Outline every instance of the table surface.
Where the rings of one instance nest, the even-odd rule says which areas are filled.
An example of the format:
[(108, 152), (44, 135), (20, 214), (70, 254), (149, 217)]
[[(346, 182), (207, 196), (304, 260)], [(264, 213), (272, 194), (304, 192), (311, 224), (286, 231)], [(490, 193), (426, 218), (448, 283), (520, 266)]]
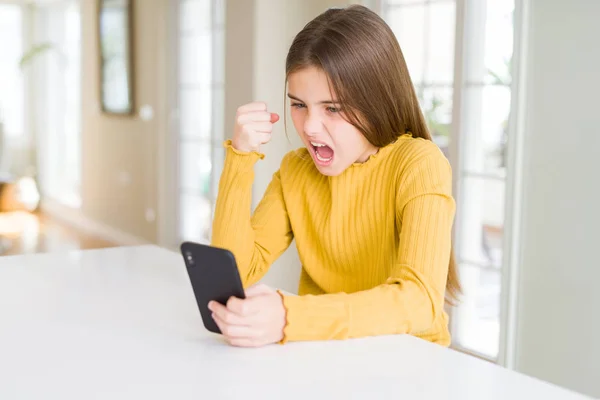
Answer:
[(203, 328), (182, 259), (179, 254), (154, 246), (140, 246), (35, 255), (0, 257), (0, 399), (196, 399), (247, 398), (274, 399), (338, 398), (469, 399), (581, 399), (585, 397), (558, 387), (407, 335), (387, 336), (343, 341), (290, 343), (254, 349), (234, 348)]

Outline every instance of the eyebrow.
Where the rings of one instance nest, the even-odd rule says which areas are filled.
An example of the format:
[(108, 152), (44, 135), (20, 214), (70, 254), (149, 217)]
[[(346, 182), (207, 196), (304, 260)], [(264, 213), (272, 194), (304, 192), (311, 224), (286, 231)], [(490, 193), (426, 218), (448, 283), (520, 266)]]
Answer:
[[(331, 100), (326, 100), (316, 103), (319, 104), (340, 104), (340, 102), (339, 101)], [(291, 99), (304, 103), (304, 101), (289, 93), (286, 95)]]

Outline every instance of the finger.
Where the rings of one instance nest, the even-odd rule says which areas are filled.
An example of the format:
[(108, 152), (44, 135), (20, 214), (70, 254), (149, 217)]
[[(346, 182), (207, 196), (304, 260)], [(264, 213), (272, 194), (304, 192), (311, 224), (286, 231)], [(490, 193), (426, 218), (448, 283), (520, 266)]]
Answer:
[(227, 310), (241, 317), (248, 317), (252, 316), (256, 314), (260, 311), (260, 308), (256, 302), (249, 299), (240, 299), (235, 297), (231, 297), (227, 303)]
[(280, 118), (278, 114), (276, 113), (271, 113), (271, 115), (270, 122), (272, 123), (276, 123)]
[(247, 297), (252, 297), (265, 294), (271, 294), (273, 291), (273, 289), (266, 285), (262, 284), (257, 284), (246, 289), (245, 293)]
[(212, 313), (212, 318), (215, 322), (215, 323), (222, 333), (225, 328), (224, 329), (224, 324), (221, 320), (221, 319), (217, 317), (215, 313)]
[(230, 345), (238, 347), (259, 347), (263, 344), (260, 341), (254, 338), (226, 338), (227, 341)]
[(249, 112), (254, 111), (266, 111), (267, 107), (266, 103), (262, 102), (254, 102), (246, 104), (238, 108), (237, 113), (238, 111), (238, 115)]
[(227, 324), (232, 325), (248, 325), (248, 321), (247, 321), (240, 315), (234, 313), (226, 307), (220, 304), (215, 302), (216, 304), (211, 309), (214, 315), (218, 317), (219, 319)]
[(217, 314), (213, 314), (213, 318), (217, 324), (223, 335), (229, 338), (253, 338), (257, 336), (255, 330), (250, 327), (241, 325), (233, 325), (229, 324), (221, 319)]
[(252, 112), (247, 112), (239, 115), (237, 119), (237, 123), (243, 124), (251, 122), (271, 122), (272, 116), (270, 112), (264, 111), (250, 111)]
[(219, 303), (219, 302), (212, 300), (214, 301), (209, 301), (208, 306), (209, 310), (213, 312), (217, 311), (215, 310), (226, 309), (226, 306)]
[(262, 145), (270, 141), (272, 137), (272, 136), (270, 133), (258, 132), (257, 131), (258, 139)]
[(271, 133), (273, 129), (273, 124), (269, 122), (252, 122), (254, 123), (249, 123), (245, 125), (246, 128), (252, 131), (257, 132), (267, 133)]

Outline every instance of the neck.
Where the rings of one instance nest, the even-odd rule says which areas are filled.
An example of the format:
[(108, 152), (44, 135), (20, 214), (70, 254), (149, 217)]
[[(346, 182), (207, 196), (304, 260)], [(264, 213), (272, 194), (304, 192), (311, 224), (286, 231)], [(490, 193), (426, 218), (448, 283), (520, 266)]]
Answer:
[(367, 161), (372, 155), (376, 154), (379, 150), (380, 149), (376, 147), (371, 145), (356, 161), (356, 163), (363, 163)]

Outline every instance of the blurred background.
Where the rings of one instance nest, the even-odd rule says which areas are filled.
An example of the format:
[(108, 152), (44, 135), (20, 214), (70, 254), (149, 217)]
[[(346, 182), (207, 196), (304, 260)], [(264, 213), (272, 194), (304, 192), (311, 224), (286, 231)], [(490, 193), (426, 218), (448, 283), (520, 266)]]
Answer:
[[(9, 255), (154, 243), (175, 250), (182, 240), (209, 242), (212, 216), (224, 154), (222, 142), (230, 136), (236, 107), (253, 100), (266, 101), (273, 112), (284, 113), (284, 60), (293, 36), (312, 18), (331, 7), (361, 2), (379, 13), (393, 29), (400, 43), (434, 139), (453, 165), (458, 211), (455, 226), (455, 241), (465, 293), (459, 307), (449, 310), (455, 349), (587, 394), (600, 397), (600, 263), (597, 250), (600, 237), (600, 100), (600, 24), (600, 0), (193, 0), (0, 0), (0, 252)], [(255, 171), (254, 206), (259, 200), (284, 154), (300, 145), (290, 124), (287, 137), (281, 122)], [(271, 285), (296, 292), (300, 266), (294, 245), (275, 264), (265, 279)]]

